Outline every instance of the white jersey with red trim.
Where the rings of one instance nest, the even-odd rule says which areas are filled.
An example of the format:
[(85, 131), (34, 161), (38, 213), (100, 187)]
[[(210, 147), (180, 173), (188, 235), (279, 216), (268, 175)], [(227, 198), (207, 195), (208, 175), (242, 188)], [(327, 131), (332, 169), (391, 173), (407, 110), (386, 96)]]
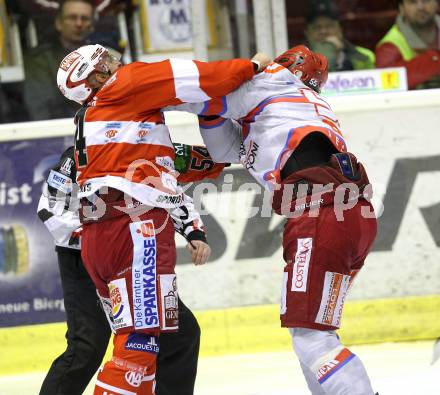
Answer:
[(346, 145), (337, 119), (328, 103), (314, 91), (306, 86), (286, 68), (273, 62), (265, 71), (255, 76), (235, 91), (224, 97), (197, 104), (182, 104), (173, 110), (187, 111), (201, 115), (220, 115), (222, 118), (210, 119), (199, 118), (200, 130), (206, 146), (213, 159), (218, 162), (242, 163), (258, 182), (272, 191), (273, 185), (280, 182), (280, 172), (287, 159), (307, 134), (317, 131), (326, 135), (339, 152), (346, 152)]
[(249, 60), (239, 59), (206, 63), (192, 60), (172, 59), (155, 63), (135, 62), (120, 68), (104, 85), (89, 104), (77, 113), (77, 129), (75, 145), (75, 155), (78, 171), (77, 180), (81, 187), (80, 197), (90, 196), (102, 187), (110, 187), (124, 192), (142, 203), (157, 207), (172, 208), (180, 206), (184, 199), (183, 194), (176, 181), (176, 174), (174, 170), (174, 150), (169, 133), (161, 111), (163, 107), (188, 102), (204, 102), (212, 98), (228, 94), (254, 75), (253, 63)]

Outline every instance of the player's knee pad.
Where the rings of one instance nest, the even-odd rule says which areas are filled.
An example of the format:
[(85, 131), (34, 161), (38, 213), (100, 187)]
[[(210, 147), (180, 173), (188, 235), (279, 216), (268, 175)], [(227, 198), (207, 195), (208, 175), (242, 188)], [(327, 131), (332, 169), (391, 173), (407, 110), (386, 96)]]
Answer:
[(154, 336), (133, 332), (129, 334), (116, 334), (114, 338), (114, 347), (112, 360), (106, 363), (98, 375), (95, 388), (94, 395), (103, 395), (110, 392), (121, 393), (129, 393), (135, 395), (153, 395), (155, 386), (156, 363), (156, 359), (159, 348), (158, 338)]

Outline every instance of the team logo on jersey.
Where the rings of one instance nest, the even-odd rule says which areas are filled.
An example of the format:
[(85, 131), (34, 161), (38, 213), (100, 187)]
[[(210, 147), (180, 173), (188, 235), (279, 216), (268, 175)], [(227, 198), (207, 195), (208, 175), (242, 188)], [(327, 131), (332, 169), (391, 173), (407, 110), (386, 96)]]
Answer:
[(147, 130), (141, 129), (143, 130), (139, 130), (138, 133), (137, 132), (139, 138), (142, 139), (150, 132)]
[(138, 139), (135, 141), (138, 143), (146, 141), (146, 137), (150, 132), (154, 125), (155, 124), (146, 122), (147, 123), (139, 123), (138, 127), (140, 128), (137, 132)]
[(110, 140), (111, 140), (117, 135), (118, 131), (114, 129), (110, 129), (105, 132), (105, 136)]
[(140, 386), (142, 382), (144, 377), (143, 373), (135, 370), (130, 370), (126, 372), (125, 377), (127, 383), (134, 387), (138, 387)]
[(138, 143), (144, 142), (146, 141), (146, 137), (149, 133), (150, 131), (146, 129), (139, 129), (137, 133), (138, 139), (135, 141)]

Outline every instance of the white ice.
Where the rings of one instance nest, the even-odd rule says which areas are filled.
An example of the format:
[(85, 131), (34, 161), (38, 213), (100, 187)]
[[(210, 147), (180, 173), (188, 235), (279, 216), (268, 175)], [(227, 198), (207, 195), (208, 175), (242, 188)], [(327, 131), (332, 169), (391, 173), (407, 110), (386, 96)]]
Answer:
[[(208, 357), (200, 358), (195, 395), (310, 395), (293, 352), (281, 352), (233, 355), (218, 357)], [(349, 348), (362, 359), (369, 373), (374, 388), (381, 395), (440, 395), (440, 361), (431, 366), (434, 341), (400, 343), (354, 346)], [(0, 376), (0, 395), (33, 395), (38, 394), (39, 388), (45, 374), (42, 372), (12, 376)], [(91, 395), (93, 391), (91, 384), (84, 394)]]

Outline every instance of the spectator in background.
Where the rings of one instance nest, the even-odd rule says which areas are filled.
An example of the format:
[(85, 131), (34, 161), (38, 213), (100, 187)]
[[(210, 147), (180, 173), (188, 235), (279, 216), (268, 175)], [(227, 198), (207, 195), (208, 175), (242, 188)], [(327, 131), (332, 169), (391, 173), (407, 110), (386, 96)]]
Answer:
[(438, 0), (399, 0), (399, 12), (395, 23), (387, 33), (379, 42), (376, 49), (376, 67), (395, 67), (402, 66), (406, 67), (409, 89), (432, 88), (440, 87), (440, 18), (437, 14), (438, 8)]
[(306, 28), (305, 32), (309, 47), (315, 52), (321, 53), (327, 57), (330, 71), (336, 71), (366, 69), (374, 68), (374, 53), (368, 49), (352, 44), (344, 38), (337, 10), (333, 3), (329, 0), (321, 0), (317, 2), (311, 1), (306, 18)]
[(56, 86), (56, 77), (59, 65), (62, 59), (74, 49), (84, 44), (87, 36), (93, 31), (94, 21), (94, 7), (91, 0), (63, 0), (60, 5), (55, 21), (55, 27), (59, 35), (55, 40), (43, 43), (25, 53), (25, 76), (24, 97), (26, 106), (32, 120), (37, 120), (72, 117), (75, 113), (79, 106), (63, 97)]
[[(35, 24), (37, 42), (39, 43), (53, 35), (53, 21), (59, 11), (61, 0), (6, 0), (13, 9), (16, 16), (21, 19), (21, 26), (24, 33), (30, 19)], [(90, 0), (90, 3), (94, 6), (95, 12), (95, 16), (99, 21), (101, 23), (102, 18), (113, 11), (116, 7), (123, 5), (127, 7), (131, 0)], [(100, 29), (96, 25), (95, 28)]]
[[(2, 76), (0, 74), (0, 123), (19, 122), (28, 120), (27, 112), (24, 107), (22, 94), (23, 88), (23, 82), (17, 79), (12, 78), (7, 81), (1, 79)], [(11, 1), (5, 0), (0, 0), (0, 67), (14, 66), (15, 55), (12, 51), (10, 32), (11, 12)]]

